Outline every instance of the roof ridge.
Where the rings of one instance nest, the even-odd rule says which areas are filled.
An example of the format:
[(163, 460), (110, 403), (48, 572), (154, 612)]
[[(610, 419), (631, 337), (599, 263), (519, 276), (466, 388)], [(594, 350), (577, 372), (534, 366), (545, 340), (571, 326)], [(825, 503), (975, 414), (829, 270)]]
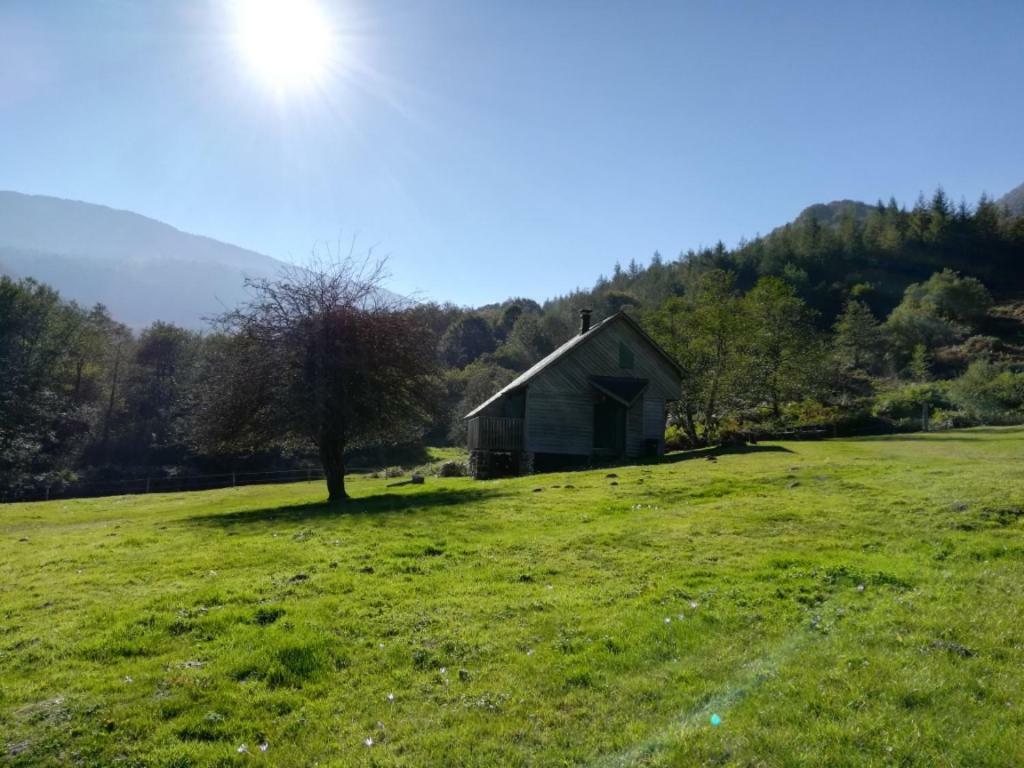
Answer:
[(522, 386), (569, 351), (587, 340), (616, 319), (624, 319), (666, 360), (681, 374), (678, 364), (642, 328), (636, 320), (621, 309), (595, 324), (587, 332), (575, 334), (561, 345), (521, 374), (462, 418), (467, 419), (474, 417), (481, 411), (505, 394)]

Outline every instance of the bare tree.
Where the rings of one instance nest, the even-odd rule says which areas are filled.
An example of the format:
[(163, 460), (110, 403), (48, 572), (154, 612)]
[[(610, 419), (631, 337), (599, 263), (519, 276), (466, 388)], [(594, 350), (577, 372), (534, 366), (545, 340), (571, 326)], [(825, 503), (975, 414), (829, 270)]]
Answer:
[(418, 436), (435, 411), (440, 392), (434, 333), (418, 319), (410, 303), (383, 290), (384, 264), (369, 257), (358, 261), (350, 255), (344, 259), (314, 257), (307, 265), (285, 268), (276, 280), (248, 280), (252, 299), (219, 319), (226, 334), (214, 344), (196, 420), (199, 441), (210, 450), (253, 450), (276, 445), (309, 446), (318, 450), (332, 503), (345, 499), (345, 454), (354, 448), (404, 441)]

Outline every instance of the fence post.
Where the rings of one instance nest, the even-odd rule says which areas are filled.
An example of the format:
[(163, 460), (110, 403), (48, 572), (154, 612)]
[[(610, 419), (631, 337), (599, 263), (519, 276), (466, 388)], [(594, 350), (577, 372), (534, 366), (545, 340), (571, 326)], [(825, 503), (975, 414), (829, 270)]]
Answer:
[(50, 497), (50, 487), (49, 484), (46, 488), (46, 492), (45, 499), (48, 501)]
[(236, 476), (235, 472), (232, 472), (232, 488), (236, 487)]
[(309, 468), (307, 468), (307, 483), (309, 480), (310, 482), (312, 478), (311, 475), (311, 469)]
[(150, 493), (150, 478), (146, 477), (146, 484), (145, 491), (147, 494)]

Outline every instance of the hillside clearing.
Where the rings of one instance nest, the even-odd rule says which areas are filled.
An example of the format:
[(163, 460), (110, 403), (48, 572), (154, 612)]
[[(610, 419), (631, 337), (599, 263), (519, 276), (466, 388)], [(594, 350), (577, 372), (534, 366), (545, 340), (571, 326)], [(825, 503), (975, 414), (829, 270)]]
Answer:
[(426, 485), (386, 488), (387, 479), (352, 478), (350, 513), (340, 514), (318, 504), (324, 488), (309, 484), (3, 506), (0, 514), (0, 761), (13, 766), (400, 765), (901, 765), (1024, 765), (1024, 429), (979, 429), (926, 435), (759, 445), (737, 453), (673, 455), (656, 464), (486, 482), (429, 478)]

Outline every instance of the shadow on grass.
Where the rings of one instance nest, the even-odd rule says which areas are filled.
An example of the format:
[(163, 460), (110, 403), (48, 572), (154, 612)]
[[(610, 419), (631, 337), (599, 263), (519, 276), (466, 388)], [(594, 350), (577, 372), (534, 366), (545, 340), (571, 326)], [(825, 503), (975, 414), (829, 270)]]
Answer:
[(880, 435), (859, 436), (853, 439), (860, 441), (933, 441), (956, 442), (974, 442), (987, 440), (989, 435), (1015, 435), (1024, 432), (1024, 427), (1018, 426), (1006, 426), (1004, 427), (979, 427), (962, 430), (903, 433)]
[(656, 459), (646, 460), (643, 464), (670, 464), (699, 459), (713, 459), (721, 456), (769, 453), (794, 453), (790, 449), (780, 445), (768, 445), (746, 444), (744, 445), (725, 445), (675, 452)]
[(791, 449), (778, 445), (765, 445), (749, 444), (747, 445), (723, 445), (675, 452), (659, 457), (635, 458), (615, 458), (607, 457), (602, 459), (578, 457), (565, 463), (545, 466), (537, 470), (536, 474), (576, 472), (623, 468), (634, 466), (656, 466), (700, 459), (715, 459), (719, 456), (765, 453), (793, 453)]
[(298, 522), (357, 514), (391, 513), (434, 509), (477, 502), (499, 495), (495, 490), (484, 488), (472, 488), (455, 490), (436, 490), (408, 493), (385, 493), (351, 498), (340, 504), (328, 504), (327, 501), (253, 509), (246, 509), (217, 514), (195, 516), (187, 518), (187, 522), (199, 525), (224, 526), (239, 524), (277, 522)]

